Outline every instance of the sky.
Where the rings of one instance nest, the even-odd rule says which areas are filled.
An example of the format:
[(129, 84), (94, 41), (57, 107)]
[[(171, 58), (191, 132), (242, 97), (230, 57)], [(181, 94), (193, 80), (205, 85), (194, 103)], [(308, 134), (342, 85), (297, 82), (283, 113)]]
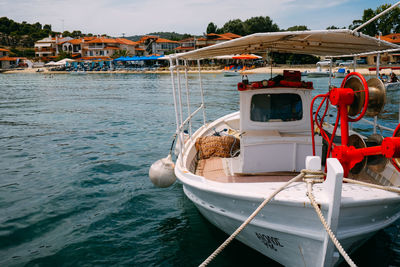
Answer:
[(201, 35), (205, 32), (209, 22), (214, 22), (218, 27), (222, 27), (224, 23), (232, 19), (239, 19), (244, 20), (257, 16), (268, 16), (282, 29), (297, 25), (305, 25), (310, 29), (315, 30), (324, 29), (329, 26), (334, 25), (338, 27), (348, 27), (354, 19), (360, 19), (364, 9), (370, 8), (374, 9), (383, 4), (394, 4), (398, 1), (364, 0), (336, 0), (332, 1), (322, 0), (139, 0), (98, 0), (94, 1), (80, 0), (0, 0), (0, 17), (6, 17), (20, 23), (24, 21), (31, 23), (51, 24), (54, 31), (72, 30), (80, 30), (84, 33), (105, 34), (116, 37), (124, 35), (128, 36), (165, 31)]

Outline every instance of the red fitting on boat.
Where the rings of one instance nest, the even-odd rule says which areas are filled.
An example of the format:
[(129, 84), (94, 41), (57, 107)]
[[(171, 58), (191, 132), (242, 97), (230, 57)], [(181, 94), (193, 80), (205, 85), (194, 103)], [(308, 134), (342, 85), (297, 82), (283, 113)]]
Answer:
[(386, 137), (382, 142), (381, 147), (382, 145), (382, 153), (385, 157), (390, 158), (399, 158), (400, 156), (400, 137)]
[(354, 91), (350, 88), (333, 88), (330, 92), (329, 99), (332, 105), (350, 105), (353, 103), (354, 99)]
[(246, 91), (247, 89), (246, 85), (244, 83), (240, 82), (238, 84), (238, 91)]

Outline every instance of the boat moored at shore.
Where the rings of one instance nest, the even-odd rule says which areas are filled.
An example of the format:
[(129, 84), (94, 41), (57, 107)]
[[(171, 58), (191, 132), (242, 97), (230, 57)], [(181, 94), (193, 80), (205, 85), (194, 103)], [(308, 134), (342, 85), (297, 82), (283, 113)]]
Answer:
[[(384, 85), (375, 77), (367, 82), (363, 76), (354, 72), (346, 76), (341, 87), (312, 98), (313, 83), (301, 80), (301, 72), (287, 71), (281, 76), (267, 80), (239, 83), (240, 110), (220, 118), (210, 123), (206, 122), (204, 96), (199, 75), (201, 104), (194, 112), (191, 108), (188, 85), (182, 86), (180, 70), (186, 71), (185, 65), (177, 65), (178, 61), (197, 60), (226, 54), (265, 51), (293, 53), (306, 53), (324, 56), (336, 56), (392, 49), (395, 45), (358, 33), (347, 30), (326, 30), (320, 31), (258, 33), (221, 44), (178, 55), (170, 61), (177, 128), (176, 133), (179, 146), (175, 169), (175, 173), (186, 195), (210, 222), (231, 236), (228, 240), (235, 237), (250, 247), (286, 266), (296, 266), (301, 263), (307, 266), (331, 266), (340, 262), (339, 251), (348, 263), (353, 263), (344, 250), (351, 253), (376, 232), (400, 218), (400, 191), (397, 187), (400, 183), (399, 167), (397, 159), (400, 155), (400, 131), (396, 128), (392, 137), (382, 138), (383, 142), (369, 147), (365, 145), (366, 137), (349, 130), (348, 123), (359, 120), (366, 114), (374, 117), (382, 110), (385, 100)], [(193, 117), (203, 113), (203, 125), (196, 131), (192, 130)], [(331, 105), (337, 108), (336, 123), (330, 124), (323, 120), (332, 110)], [(182, 87), (186, 88), (187, 103), (183, 104)], [(381, 156), (377, 161), (368, 160), (367, 156)], [(313, 109), (316, 98), (321, 100), (318, 108)], [(188, 111), (187, 118), (182, 117), (184, 108)], [(382, 157), (391, 159), (391, 163), (386, 164)], [(335, 140), (335, 135), (340, 136), (341, 141)], [(327, 169), (326, 181), (323, 171)], [(327, 232), (333, 233), (337, 240), (331, 236)]]

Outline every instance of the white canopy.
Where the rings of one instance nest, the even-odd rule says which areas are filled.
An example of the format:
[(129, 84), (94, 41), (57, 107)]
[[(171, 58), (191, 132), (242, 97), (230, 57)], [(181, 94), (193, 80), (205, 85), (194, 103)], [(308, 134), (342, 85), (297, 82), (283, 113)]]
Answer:
[(74, 62), (75, 60), (67, 58), (65, 58), (61, 60), (56, 62), (55, 64), (60, 65), (65, 65), (67, 61), (68, 62)]
[(304, 31), (288, 32), (257, 33), (232, 40), (181, 54), (171, 55), (172, 57), (186, 59), (199, 59), (225, 55), (264, 52), (269, 51), (276, 52), (303, 54), (308, 54), (320, 56), (329, 56), (350, 55), (374, 51), (380, 51), (395, 48), (399, 48), (400, 46), (365, 35), (357, 32), (354, 33), (350, 30), (342, 29), (340, 30)]
[(47, 63), (46, 62), (45, 66), (54, 66), (55, 64), (55, 62), (53, 61), (51, 61)]

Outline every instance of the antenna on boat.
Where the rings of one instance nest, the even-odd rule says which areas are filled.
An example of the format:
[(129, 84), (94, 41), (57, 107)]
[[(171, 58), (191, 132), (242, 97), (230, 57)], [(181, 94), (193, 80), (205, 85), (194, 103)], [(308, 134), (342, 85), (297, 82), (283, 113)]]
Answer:
[(367, 25), (378, 18), (395, 8), (400, 5), (400, 1), (398, 2), (392, 6), (378, 14), (366, 22), (359, 26), (351, 32), (353, 33), (353, 34), (359, 31), (359, 30)]

